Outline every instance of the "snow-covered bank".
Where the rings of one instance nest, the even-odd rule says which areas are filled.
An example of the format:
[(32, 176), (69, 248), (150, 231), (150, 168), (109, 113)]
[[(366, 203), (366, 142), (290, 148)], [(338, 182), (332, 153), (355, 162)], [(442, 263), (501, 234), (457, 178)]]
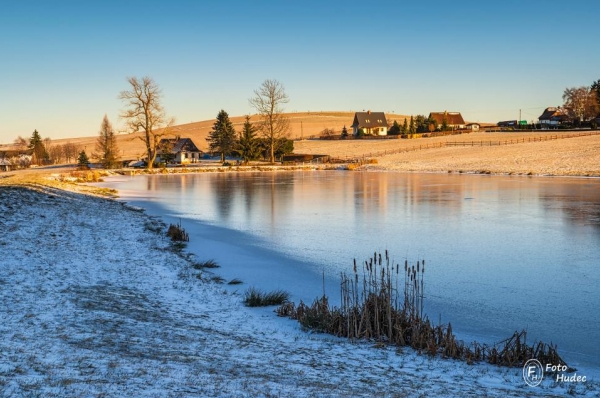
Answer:
[(161, 221), (118, 202), (49, 189), (37, 191), (0, 187), (0, 319), (0, 390), (3, 396), (239, 396), (452, 396), (487, 396), (559, 395), (572, 391), (593, 396), (600, 393), (598, 383), (556, 385), (547, 378), (539, 388), (528, 387), (521, 378), (521, 369), (505, 369), (484, 365), (472, 365), (419, 356), (408, 349), (401, 353), (390, 347), (374, 347), (372, 343), (357, 343), (302, 332), (295, 322), (275, 317), (271, 309), (248, 309), (242, 306), (240, 294), (234, 293), (217, 284), (201, 280), (186, 258), (172, 249), (164, 234), (155, 232)]

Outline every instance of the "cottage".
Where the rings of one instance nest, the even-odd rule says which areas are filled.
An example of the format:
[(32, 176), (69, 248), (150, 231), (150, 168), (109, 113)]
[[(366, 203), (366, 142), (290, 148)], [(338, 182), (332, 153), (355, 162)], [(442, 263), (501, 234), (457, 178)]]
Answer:
[(429, 119), (435, 121), (436, 125), (436, 129), (441, 129), (445, 120), (448, 129), (452, 130), (465, 129), (465, 122), (460, 112), (449, 112), (445, 111), (443, 112), (431, 112), (429, 115)]
[(374, 112), (368, 111), (366, 112), (356, 112), (354, 116), (354, 120), (351, 126), (353, 129), (353, 135), (358, 137), (360, 129), (367, 135), (376, 135), (383, 136), (387, 135), (388, 129), (388, 124), (384, 112)]
[(555, 127), (565, 122), (569, 121), (569, 118), (567, 114), (566, 110), (562, 109), (559, 107), (547, 107), (538, 119), (540, 124), (541, 124), (542, 128), (547, 127)]
[(12, 168), (13, 167), (11, 162), (7, 159), (3, 158), (0, 158), (0, 171), (10, 171)]
[(161, 139), (157, 157), (156, 162), (176, 163), (180, 164), (193, 163), (199, 162), (203, 154), (197, 147), (190, 138), (183, 138), (177, 137), (173, 139)]

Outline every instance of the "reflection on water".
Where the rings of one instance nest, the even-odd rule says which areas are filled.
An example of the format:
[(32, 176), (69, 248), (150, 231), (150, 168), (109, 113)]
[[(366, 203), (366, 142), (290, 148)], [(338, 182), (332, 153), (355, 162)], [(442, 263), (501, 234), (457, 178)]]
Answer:
[(600, 180), (423, 174), (317, 172), (291, 173), (223, 173), (171, 176), (148, 176), (135, 178), (117, 188), (145, 191), (182, 216), (245, 232), (260, 238), (257, 242), (322, 269), (332, 278), (349, 269), (353, 258), (362, 260), (375, 250), (389, 249), (397, 261), (425, 259), (429, 266), (426, 280), (427, 312), (436, 323), (441, 313), (443, 322), (452, 321), (454, 330), (482, 340), (494, 341), (527, 327), (530, 338), (554, 342), (572, 361), (600, 366), (600, 347), (597, 343), (600, 327), (600, 260)]

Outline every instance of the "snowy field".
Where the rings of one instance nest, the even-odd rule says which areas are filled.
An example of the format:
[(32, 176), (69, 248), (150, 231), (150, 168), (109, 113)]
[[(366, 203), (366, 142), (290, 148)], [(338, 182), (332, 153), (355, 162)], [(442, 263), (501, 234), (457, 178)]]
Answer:
[(506, 369), (483, 364), (471, 365), (419, 355), (408, 349), (402, 351), (368, 342), (354, 343), (324, 335), (306, 333), (293, 321), (277, 317), (272, 308), (250, 309), (241, 304), (245, 285), (236, 292), (210, 280), (215, 275), (195, 270), (191, 265), (193, 261), (203, 261), (176, 249), (165, 236), (162, 221), (119, 202), (46, 188), (29, 189), (0, 187), (0, 395), (4, 397), (168, 396), (173, 397), (202, 396), (283, 396), (287, 397), (368, 396), (561, 396), (566, 394), (600, 396), (600, 385), (596, 382), (556, 384), (547, 377), (539, 387), (527, 387), (521, 376), (521, 369)]

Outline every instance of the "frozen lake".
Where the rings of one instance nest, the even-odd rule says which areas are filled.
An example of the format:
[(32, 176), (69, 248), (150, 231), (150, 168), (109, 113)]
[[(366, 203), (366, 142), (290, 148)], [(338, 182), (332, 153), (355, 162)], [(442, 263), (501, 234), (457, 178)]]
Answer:
[(425, 291), (426, 312), (433, 321), (451, 322), (455, 333), (464, 339), (491, 343), (510, 336), (515, 330), (528, 329), (528, 342), (541, 340), (558, 344), (559, 352), (570, 364), (600, 375), (600, 179), (424, 174), (333, 172), (221, 173), (119, 177), (102, 184), (119, 190), (123, 199), (148, 208), (151, 214), (166, 215), (168, 222), (180, 217), (191, 238), (189, 249), (201, 257), (214, 258), (223, 266), (217, 272), (227, 278), (239, 277), (247, 284), (266, 289), (283, 288), (292, 292), (294, 300), (311, 301), (323, 291), (322, 274), (332, 303), (337, 304), (339, 273), (351, 271), (352, 259), (365, 260), (375, 251), (389, 250), (395, 262), (426, 260)]

